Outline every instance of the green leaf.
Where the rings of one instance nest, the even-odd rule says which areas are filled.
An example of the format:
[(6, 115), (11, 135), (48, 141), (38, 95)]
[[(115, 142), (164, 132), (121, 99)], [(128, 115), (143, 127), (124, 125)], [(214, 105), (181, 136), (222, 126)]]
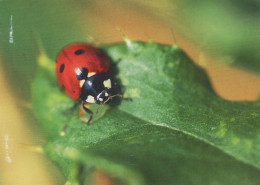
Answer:
[[(176, 46), (163, 45), (152, 42), (147, 43), (131, 41), (126, 38), (126, 42), (103, 47), (113, 62), (117, 63), (114, 71), (118, 71), (116, 77), (121, 81), (125, 97), (131, 97), (133, 102), (122, 102), (116, 106), (106, 106), (102, 114), (95, 115), (94, 121), (90, 126), (86, 126), (80, 119), (76, 110), (70, 114), (63, 113), (73, 105), (73, 101), (61, 92), (57, 85), (54, 72), (54, 61), (50, 61), (43, 53), (39, 56), (39, 67), (32, 85), (33, 95), (33, 107), (48, 137), (48, 141), (44, 148), (45, 153), (58, 164), (68, 179), (68, 183), (75, 184), (87, 183), (87, 179), (95, 169), (102, 169), (117, 179), (118, 184), (130, 184), (137, 185), (154, 184), (158, 185), (173, 184), (242, 184), (259, 184), (260, 163), (259, 159), (260, 155), (260, 102), (232, 102), (221, 99), (213, 91), (208, 78), (204, 70), (194, 64), (182, 50)], [(65, 136), (59, 136), (65, 125), (68, 125)]]
[(229, 65), (241, 67), (241, 68), (253, 71), (259, 75), (260, 73), (260, 55), (258, 51), (260, 40), (259, 34), (260, 30), (260, 16), (259, 12), (260, 8), (260, 1), (246, 1), (224, 0), (217, 1), (203, 0), (199, 2), (188, 0), (178, 0), (175, 2), (177, 7), (176, 10), (176, 19), (172, 19), (168, 22), (177, 22), (173, 23), (178, 29), (188, 37), (196, 42), (196, 45), (201, 47), (205, 51), (207, 51), (217, 57), (223, 62)]

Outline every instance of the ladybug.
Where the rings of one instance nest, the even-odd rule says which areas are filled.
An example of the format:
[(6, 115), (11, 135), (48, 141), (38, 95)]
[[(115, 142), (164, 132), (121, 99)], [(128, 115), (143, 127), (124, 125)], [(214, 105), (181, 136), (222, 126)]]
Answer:
[(58, 84), (64, 89), (66, 94), (72, 98), (76, 100), (81, 100), (83, 109), (90, 114), (90, 118), (88, 119), (87, 124), (89, 124), (93, 116), (93, 112), (84, 105), (89, 104), (97, 103), (102, 105), (106, 103), (115, 96), (123, 96), (119, 94), (111, 96), (112, 84), (109, 72), (110, 66), (110, 61), (107, 55), (101, 50), (87, 43), (74, 43), (67, 46), (61, 50), (57, 57), (56, 62), (56, 73)]

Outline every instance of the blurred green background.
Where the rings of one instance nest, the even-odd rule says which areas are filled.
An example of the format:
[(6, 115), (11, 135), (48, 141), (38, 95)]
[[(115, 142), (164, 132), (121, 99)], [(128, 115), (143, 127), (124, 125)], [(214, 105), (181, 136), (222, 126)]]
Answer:
[[(147, 41), (152, 40), (162, 43), (170, 44), (176, 41), (189, 55), (196, 62), (207, 70), (217, 93), (224, 98), (232, 100), (255, 100), (260, 94), (260, 55), (258, 51), (260, 40), (260, 3), (256, 1), (210, 1), (172, 0), (159, 1), (99, 0), (101, 1), (79, 0), (49, 1), (17, 0), (15, 1), (0, 1), (0, 64), (1, 74), (0, 79), (2, 92), (0, 98), (2, 103), (0, 112), (2, 120), (0, 130), (1, 137), (10, 139), (2, 139), (0, 155), (4, 156), (0, 162), (0, 170), (6, 172), (1, 174), (0, 183), (8, 185), (18, 181), (22, 184), (59, 184), (63, 182), (63, 177), (51, 163), (40, 155), (28, 151), (28, 147), (24, 147), (21, 143), (37, 145), (44, 143), (44, 135), (41, 131), (30, 109), (31, 92), (30, 83), (37, 67), (36, 57), (39, 44), (42, 44), (48, 56), (54, 61), (58, 52), (69, 43), (77, 41), (87, 41), (94, 40), (95, 44), (111, 43), (123, 40), (121, 35), (117, 28), (121, 28), (130, 38)], [(7, 154), (7, 144), (14, 162), (10, 164), (5, 161)], [(10, 172), (17, 175), (17, 179), (13, 178)], [(37, 178), (32, 179), (32, 171)], [(226, 66), (221, 63), (225, 63), (232, 66)]]

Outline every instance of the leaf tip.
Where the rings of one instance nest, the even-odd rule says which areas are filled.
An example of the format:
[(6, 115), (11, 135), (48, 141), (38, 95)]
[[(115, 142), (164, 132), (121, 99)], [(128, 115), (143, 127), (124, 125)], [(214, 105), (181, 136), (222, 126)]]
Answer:
[(52, 65), (51, 61), (47, 55), (46, 56), (45, 52), (40, 52), (37, 57), (38, 65), (44, 68), (48, 68), (52, 67)]
[(43, 46), (43, 44), (39, 36), (34, 34), (33, 37), (34, 43), (34, 47), (36, 51), (37, 61), (39, 66), (46, 68), (51, 68), (52, 70), (53, 66), (52, 64), (51, 61), (47, 55)]
[(170, 46), (174, 49), (180, 49), (179, 45), (175, 42)]
[(180, 49), (178, 44), (177, 41), (177, 40), (174, 33), (173, 28), (171, 28), (171, 32), (172, 36), (174, 42), (172, 44), (172, 48), (175, 49)]
[(44, 153), (43, 150), (42, 146), (36, 145), (22, 144), (21, 147), (26, 149), (30, 151), (42, 154)]
[(128, 37), (123, 30), (119, 27), (115, 28), (119, 31), (127, 45), (129, 48), (132, 44), (131, 38), (130, 40)]

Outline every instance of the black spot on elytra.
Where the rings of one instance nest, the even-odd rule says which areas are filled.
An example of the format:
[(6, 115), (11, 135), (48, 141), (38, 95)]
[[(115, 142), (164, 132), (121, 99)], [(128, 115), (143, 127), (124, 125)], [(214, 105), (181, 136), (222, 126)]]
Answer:
[(103, 54), (100, 52), (96, 52), (96, 55), (100, 57), (103, 57)]
[(82, 49), (80, 49), (74, 52), (75, 55), (80, 55), (84, 53), (86, 51)]
[(62, 73), (64, 71), (65, 65), (64, 63), (60, 65), (60, 73)]

